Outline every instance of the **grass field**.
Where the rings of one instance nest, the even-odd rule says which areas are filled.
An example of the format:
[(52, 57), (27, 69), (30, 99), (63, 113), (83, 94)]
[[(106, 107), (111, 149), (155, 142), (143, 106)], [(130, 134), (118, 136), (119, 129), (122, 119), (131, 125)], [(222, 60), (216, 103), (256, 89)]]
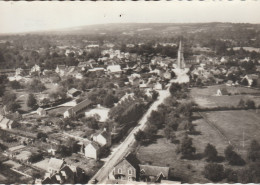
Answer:
[[(260, 90), (252, 89), (244, 87), (237, 87), (222, 85), (217, 85), (215, 86), (211, 86), (203, 88), (192, 88), (191, 92), (191, 96), (198, 105), (205, 108), (222, 107), (224, 107), (237, 106), (240, 99), (244, 99), (245, 100), (250, 99), (254, 100), (257, 106), (260, 105)], [(231, 94), (232, 95), (216, 96), (217, 90), (222, 88), (226, 88), (229, 94), (230, 92)]]
[[(260, 113), (252, 110), (242, 110), (240, 111), (221, 111), (211, 112), (205, 113), (206, 116), (208, 120), (214, 123), (220, 131), (224, 133), (224, 134), (231, 142), (233, 144), (238, 148), (239, 153), (241, 153), (245, 158), (247, 149), (249, 147), (250, 143), (253, 139), (256, 139), (259, 143), (260, 141)], [(244, 138), (244, 148), (243, 145), (243, 136)]]

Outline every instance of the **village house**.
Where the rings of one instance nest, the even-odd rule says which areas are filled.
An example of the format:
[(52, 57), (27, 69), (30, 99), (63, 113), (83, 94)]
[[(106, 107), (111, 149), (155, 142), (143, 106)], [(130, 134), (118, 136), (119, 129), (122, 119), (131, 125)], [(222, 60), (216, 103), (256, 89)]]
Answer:
[(109, 65), (108, 67), (107, 65), (107, 70), (109, 74), (112, 74), (118, 77), (120, 77), (121, 72), (122, 74), (121, 66), (119, 65)]
[(42, 116), (46, 116), (47, 114), (47, 113), (44, 109), (40, 107), (41, 108), (36, 109), (38, 110), (36, 111), (38, 115)]
[(78, 90), (74, 88), (70, 88), (72, 89), (68, 90), (67, 94), (69, 97), (73, 97), (72, 98), (77, 96), (81, 94), (81, 91)]
[(83, 170), (77, 167), (70, 165), (65, 164), (60, 170), (59, 169), (56, 173), (50, 174), (46, 174), (45, 178), (43, 180), (39, 179), (37, 179), (35, 180), (35, 184), (74, 184), (80, 182), (80, 181), (82, 178), (84, 173)]
[(84, 153), (85, 157), (95, 159), (95, 160), (99, 159), (101, 147), (100, 148), (99, 144), (93, 141), (91, 142), (90, 142), (87, 144), (85, 144)]
[(50, 176), (54, 174), (55, 173), (59, 172), (60, 170), (66, 163), (65, 161), (60, 159), (54, 158), (50, 158), (47, 169), (48, 174), (47, 172), (46, 175), (46, 176)]
[(59, 74), (60, 76), (64, 76), (66, 68), (66, 66), (64, 65), (57, 65), (56, 70), (55, 68), (55, 72)]
[(169, 175), (169, 167), (162, 167), (158, 166), (144, 165), (139, 164), (140, 174), (140, 181), (144, 182), (161, 183), (161, 180), (167, 180)]
[(127, 156), (120, 161), (115, 165), (113, 170), (112, 173), (111, 177), (120, 180), (133, 181), (137, 181), (139, 178), (139, 168), (138, 163), (139, 163), (135, 156), (131, 154), (128, 154)]
[(109, 175), (109, 179), (112, 179), (114, 183), (122, 182), (129, 181), (149, 182), (150, 183), (161, 183), (163, 179), (164, 180), (168, 180), (169, 178), (169, 173), (170, 169), (169, 167), (165, 167), (146, 165), (141, 165), (139, 161), (133, 154), (130, 153), (115, 165), (113, 170), (112, 171)]
[(12, 129), (14, 125), (14, 121), (7, 118), (1, 115), (0, 116), (0, 128), (5, 129)]
[(35, 64), (31, 69), (29, 73), (31, 75), (36, 72), (39, 74), (40, 74), (41, 70), (39, 65)]
[(245, 75), (241, 80), (242, 83), (244, 80), (247, 80), (248, 84), (248, 86), (258, 85), (258, 82), (259, 76), (255, 74), (247, 74), (249, 75)]
[(101, 147), (105, 146), (109, 146), (107, 147), (111, 146), (111, 136), (109, 132), (104, 129), (105, 130), (96, 133), (91, 136), (93, 137), (91, 137), (93, 141), (97, 142)]
[(64, 115), (64, 118), (72, 117), (77, 115), (84, 110), (90, 107), (93, 103), (87, 99), (83, 101), (73, 107), (72, 107), (65, 111), (63, 115)]

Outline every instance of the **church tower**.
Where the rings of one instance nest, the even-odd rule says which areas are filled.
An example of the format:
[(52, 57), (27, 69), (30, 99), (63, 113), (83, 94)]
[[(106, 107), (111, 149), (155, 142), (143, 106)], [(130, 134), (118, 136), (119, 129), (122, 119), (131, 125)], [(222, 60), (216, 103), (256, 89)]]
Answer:
[(182, 69), (185, 68), (184, 58), (183, 54), (183, 50), (181, 40), (180, 42), (178, 52), (178, 57), (177, 64), (178, 68)]

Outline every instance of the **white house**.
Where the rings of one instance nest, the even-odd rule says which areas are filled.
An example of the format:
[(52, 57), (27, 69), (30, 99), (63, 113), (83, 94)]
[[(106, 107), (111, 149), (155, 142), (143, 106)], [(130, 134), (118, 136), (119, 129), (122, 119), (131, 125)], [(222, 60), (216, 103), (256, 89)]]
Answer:
[(110, 133), (106, 131), (106, 129), (103, 130), (103, 131), (96, 133), (92, 135), (92, 140), (98, 143), (99, 145), (103, 146), (107, 145), (105, 146), (111, 146), (111, 137)]
[(98, 159), (100, 154), (100, 147), (96, 142), (92, 142), (86, 145), (84, 150), (85, 156), (89, 158)]
[(107, 67), (107, 71), (111, 73), (121, 73), (122, 72), (121, 67), (120, 65), (111, 65)]
[(44, 116), (48, 113), (42, 108), (38, 108), (36, 112), (37, 112), (37, 114), (41, 116)]
[(30, 72), (30, 76), (33, 72), (38, 72), (39, 74), (40, 70), (40, 66), (36, 64), (31, 68)]
[(5, 129), (12, 129), (13, 127), (13, 125), (14, 121), (7, 118), (1, 115), (0, 116), (0, 128)]

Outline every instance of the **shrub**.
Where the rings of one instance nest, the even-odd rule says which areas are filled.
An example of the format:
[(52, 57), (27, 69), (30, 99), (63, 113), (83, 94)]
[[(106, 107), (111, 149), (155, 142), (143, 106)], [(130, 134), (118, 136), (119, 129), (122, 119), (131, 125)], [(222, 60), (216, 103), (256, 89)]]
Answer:
[(232, 183), (237, 183), (238, 181), (238, 176), (237, 172), (233, 170), (228, 168), (227, 170), (226, 168), (224, 173), (226, 178), (229, 183), (231, 182)]
[(214, 182), (216, 182), (222, 180), (224, 177), (224, 169), (223, 165), (219, 164), (209, 163), (211, 164), (207, 164), (204, 169), (204, 176), (208, 179)]

